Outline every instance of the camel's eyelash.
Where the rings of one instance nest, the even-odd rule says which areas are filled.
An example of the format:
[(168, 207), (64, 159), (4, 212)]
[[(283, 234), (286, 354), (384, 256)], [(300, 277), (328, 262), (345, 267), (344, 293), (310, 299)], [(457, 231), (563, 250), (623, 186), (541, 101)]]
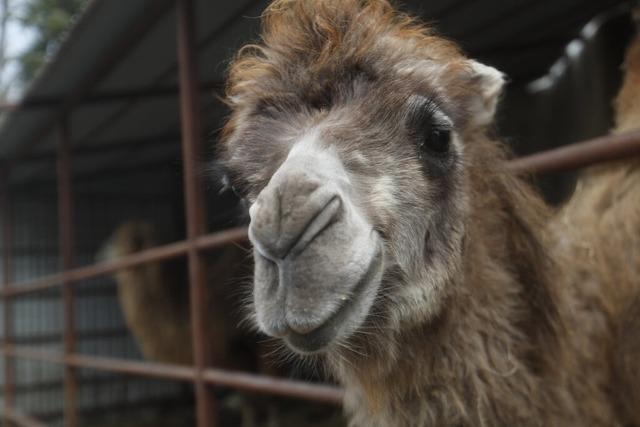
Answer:
[(437, 100), (431, 97), (429, 98), (419, 95), (412, 95), (407, 102), (408, 120), (410, 128), (414, 131), (433, 127), (446, 132), (452, 130), (452, 122), (442, 110)]

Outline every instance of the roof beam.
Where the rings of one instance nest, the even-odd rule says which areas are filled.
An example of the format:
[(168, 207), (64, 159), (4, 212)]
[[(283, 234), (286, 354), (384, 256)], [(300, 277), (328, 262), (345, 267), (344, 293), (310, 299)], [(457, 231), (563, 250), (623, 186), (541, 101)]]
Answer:
[[(177, 96), (179, 93), (179, 86), (175, 85), (164, 85), (160, 86), (153, 86), (142, 88), (129, 89), (110, 91), (105, 91), (97, 93), (89, 94), (79, 100), (78, 104), (96, 104), (127, 101), (132, 99), (168, 97)], [(19, 102), (15, 103), (8, 103), (0, 104), (0, 111), (14, 112), (35, 109), (57, 109), (64, 105), (66, 98), (62, 95), (52, 96), (30, 97)], [(223, 84), (218, 82), (204, 82), (199, 88), (201, 92), (213, 91), (217, 92), (221, 91)]]

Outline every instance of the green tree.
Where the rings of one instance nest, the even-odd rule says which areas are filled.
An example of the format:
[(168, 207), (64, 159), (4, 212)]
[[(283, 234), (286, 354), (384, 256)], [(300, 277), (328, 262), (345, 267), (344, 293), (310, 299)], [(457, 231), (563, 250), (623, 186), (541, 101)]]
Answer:
[(19, 58), (21, 66), (21, 80), (26, 83), (33, 79), (42, 66), (57, 50), (66, 32), (72, 24), (75, 17), (88, 0), (27, 0), (20, 15), (20, 19), (24, 27), (34, 31), (35, 39), (31, 45)]

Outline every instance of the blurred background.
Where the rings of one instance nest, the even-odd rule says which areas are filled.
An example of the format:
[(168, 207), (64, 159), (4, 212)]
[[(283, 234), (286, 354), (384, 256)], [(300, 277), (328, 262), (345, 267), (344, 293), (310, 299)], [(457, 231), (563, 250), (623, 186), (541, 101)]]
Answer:
[[(0, 248), (0, 276), (6, 285), (28, 288), (35, 280), (70, 268), (86, 267), (188, 238), (183, 180), (193, 174), (203, 180), (204, 234), (242, 226), (242, 207), (231, 193), (221, 193), (208, 169), (215, 152), (216, 136), (227, 112), (221, 100), (227, 63), (240, 46), (258, 36), (260, 15), (268, 1), (240, 0), (231, 2), (193, 1), (193, 53), (196, 69), (197, 109), (203, 146), (194, 170), (184, 168), (181, 130), (177, 2), (166, 0), (0, 0), (0, 167), (3, 186), (0, 216), (5, 228)], [(606, 134), (612, 123), (611, 102), (620, 82), (623, 51), (633, 30), (629, 12), (633, 2), (617, 0), (413, 0), (395, 3), (436, 27), (443, 36), (459, 42), (468, 55), (506, 72), (509, 82), (494, 131), (504, 137), (518, 156)], [(185, 365), (192, 364), (188, 275), (184, 253), (167, 261), (155, 260), (121, 272), (79, 280), (74, 284), (73, 321), (76, 354), (120, 360)], [(234, 245), (205, 252), (210, 298), (206, 303), (217, 367), (298, 381), (329, 382), (315, 369), (286, 362), (271, 363), (274, 345), (240, 325), (241, 303), (251, 267), (241, 237)], [(77, 426), (133, 426), (194, 425), (195, 399), (191, 381), (125, 374), (104, 369), (77, 368)], [(218, 425), (267, 426), (305, 426), (342, 425), (340, 409), (331, 398), (308, 400), (242, 391), (233, 387), (217, 387), (211, 392), (218, 403)], [(64, 351), (65, 316), (62, 289), (54, 286), (5, 297), (0, 320), (4, 348), (11, 346), (57, 354)], [(2, 400), (11, 392), (11, 406), (47, 425), (74, 425), (65, 415), (65, 367), (42, 358), (11, 358), (6, 351), (0, 377)], [(61, 245), (60, 174), (58, 159), (61, 139), (68, 143), (74, 236), (72, 263), (64, 262)], [(574, 174), (558, 173), (533, 178), (551, 203), (561, 202), (573, 190)], [(24, 425), (4, 413), (5, 423)]]

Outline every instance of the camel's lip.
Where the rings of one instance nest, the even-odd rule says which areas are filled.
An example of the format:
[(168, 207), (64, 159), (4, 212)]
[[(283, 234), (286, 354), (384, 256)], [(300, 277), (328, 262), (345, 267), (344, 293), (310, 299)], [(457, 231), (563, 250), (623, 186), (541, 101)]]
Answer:
[(324, 323), (309, 333), (302, 334), (289, 329), (283, 338), (288, 345), (294, 350), (299, 353), (306, 354), (312, 354), (319, 353), (326, 349), (336, 337), (342, 333), (349, 333), (349, 328), (345, 328), (345, 324), (356, 314), (355, 306), (359, 303), (361, 303), (365, 293), (372, 286), (377, 286), (381, 276), (380, 272), (383, 267), (383, 255), (382, 246), (378, 240), (376, 252), (371, 261), (366, 271), (361, 277), (352, 292), (351, 296), (343, 302), (333, 315), (328, 318)]

